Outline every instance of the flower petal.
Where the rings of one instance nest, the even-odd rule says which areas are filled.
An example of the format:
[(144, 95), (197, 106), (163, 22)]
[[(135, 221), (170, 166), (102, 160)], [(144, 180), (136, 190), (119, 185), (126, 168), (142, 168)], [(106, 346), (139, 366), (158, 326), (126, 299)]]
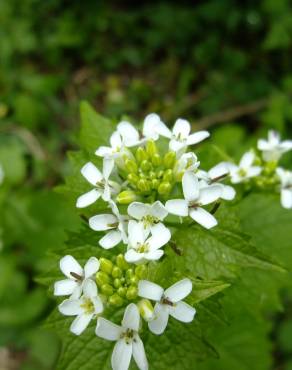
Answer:
[(190, 132), (191, 128), (190, 123), (186, 120), (178, 118), (176, 121), (173, 128), (173, 135), (174, 133), (175, 137), (179, 137), (184, 139), (187, 138)]
[(55, 282), (54, 287), (54, 295), (57, 296), (71, 295), (78, 284), (77, 282), (71, 279), (66, 279), (62, 280)]
[(95, 257), (90, 257), (86, 263), (84, 267), (84, 276), (85, 278), (89, 278), (95, 274), (99, 269), (100, 264), (98, 259)]
[(122, 327), (127, 329), (131, 329), (137, 332), (138, 332), (139, 328), (140, 318), (140, 314), (138, 308), (135, 304), (131, 303), (126, 308), (122, 322)]
[(158, 335), (162, 334), (165, 330), (168, 322), (169, 315), (168, 308), (161, 304), (157, 302), (154, 308), (154, 319), (148, 322), (148, 326), (151, 332), (152, 332), (157, 335)]
[(103, 176), (105, 180), (109, 180), (108, 179), (114, 167), (114, 159), (110, 158), (104, 158), (103, 161)]
[(96, 335), (102, 338), (110, 341), (114, 341), (118, 340), (120, 336), (122, 331), (121, 327), (103, 318), (98, 318), (97, 323), (96, 329), (95, 331)]
[(121, 149), (122, 145), (122, 141), (121, 134), (117, 131), (116, 131), (111, 135), (110, 140), (110, 142), (112, 149), (117, 150)]
[(118, 230), (111, 230), (111, 231), (107, 233), (104, 237), (102, 237), (99, 241), (100, 246), (104, 248), (105, 249), (110, 249), (114, 247), (120, 243), (122, 239), (122, 235), (120, 231)]
[(144, 253), (140, 253), (135, 250), (136, 249), (131, 248), (126, 252), (124, 256), (126, 261), (130, 263), (136, 263), (144, 259)]
[(224, 175), (228, 175), (229, 171), (228, 166), (227, 168), (226, 163), (222, 162), (221, 162), (209, 170), (208, 173), (209, 176), (212, 180), (223, 177)]
[(198, 143), (204, 140), (210, 136), (210, 133), (207, 131), (200, 131), (195, 133), (194, 133), (188, 136), (187, 141), (187, 145), (193, 145)]
[(82, 313), (75, 318), (70, 327), (70, 331), (76, 335), (79, 335), (86, 329), (90, 322), (93, 317), (93, 314), (90, 314)]
[(283, 189), (281, 192), (281, 203), (284, 208), (291, 209), (292, 207), (292, 191), (289, 189)]
[(180, 301), (174, 306), (169, 308), (169, 314), (176, 319), (182, 322), (188, 323), (192, 321), (193, 320), (196, 313), (196, 311), (193, 307), (188, 304), (184, 302)]
[(59, 311), (64, 315), (69, 316), (73, 316), (78, 315), (83, 313), (83, 308), (81, 307), (82, 301), (79, 299), (74, 300), (70, 299), (65, 299), (58, 307)]
[(157, 114), (153, 113), (148, 115), (147, 115), (144, 120), (143, 129), (143, 136), (147, 138), (152, 138), (150, 139), (157, 140), (159, 136), (159, 135), (157, 131), (157, 125), (158, 125), (160, 121), (160, 117)]
[(162, 223), (160, 223), (151, 228), (151, 231), (152, 235), (147, 241), (148, 243), (151, 251), (157, 250), (158, 249), (166, 244), (170, 240), (171, 236), (169, 229), (165, 227)]
[(253, 177), (257, 176), (261, 173), (262, 169), (262, 168), (258, 166), (254, 166), (249, 168), (247, 173), (247, 177)]
[(222, 194), (222, 187), (219, 185), (211, 185), (206, 187), (205, 187), (200, 190), (200, 194), (198, 199), (198, 203), (201, 205), (206, 205), (212, 203), (220, 198)]
[(114, 347), (111, 359), (112, 370), (128, 370), (130, 363), (132, 355), (132, 343), (126, 343), (125, 339), (121, 339), (119, 340), (118, 340)]
[(234, 188), (228, 185), (222, 185), (222, 189), (221, 198), (225, 200), (233, 200), (235, 197), (236, 196), (236, 192)]
[(192, 219), (204, 227), (208, 229), (209, 229), (217, 225), (218, 223), (215, 217), (204, 209), (199, 207), (198, 207), (194, 209), (191, 209), (189, 214)]
[(172, 286), (165, 290), (164, 295), (167, 298), (172, 302), (174, 303), (178, 302), (182, 300), (190, 294), (192, 290), (192, 283), (190, 279), (186, 278), (185, 278), (172, 285)]
[(239, 166), (244, 169), (247, 169), (252, 165), (255, 158), (255, 154), (251, 151), (250, 151), (246, 153), (242, 156)]
[(158, 133), (162, 136), (169, 138), (171, 138), (172, 134), (172, 133), (168, 127), (160, 120), (161, 121), (157, 122), (156, 129)]
[(151, 214), (155, 217), (162, 221), (168, 214), (168, 212), (164, 205), (159, 201), (157, 201), (153, 203), (151, 207)]
[(87, 162), (83, 167), (82, 166), (81, 173), (89, 183), (95, 186), (97, 183), (101, 181), (103, 177), (101, 173), (97, 167), (91, 162)]
[(86, 279), (84, 282), (83, 289), (84, 296), (88, 298), (96, 297), (97, 295), (97, 287), (94, 281), (90, 279)]
[(118, 132), (120, 133), (123, 139), (124, 144), (129, 147), (136, 145), (139, 141), (139, 133), (136, 129), (131, 123), (124, 121), (123, 121), (119, 123), (117, 127)]
[[(187, 145), (186, 142), (179, 141), (175, 139), (171, 139), (169, 143), (169, 149), (177, 153), (181, 153), (179, 152), (188, 146)], [(178, 154), (177, 155), (178, 157)]]
[(100, 193), (97, 189), (92, 189), (92, 190), (82, 195), (77, 199), (76, 206), (78, 208), (84, 208), (92, 204), (97, 200), (99, 199), (101, 194)]
[(144, 257), (146, 260), (153, 261), (159, 260), (163, 255), (164, 253), (164, 251), (160, 249), (156, 249), (158, 250), (150, 250), (149, 252), (145, 253), (144, 252)]
[(101, 157), (105, 157), (112, 156), (113, 154), (113, 149), (110, 147), (102, 146), (98, 148), (95, 152), (96, 155)]
[(141, 297), (157, 301), (160, 301), (164, 291), (163, 288), (156, 284), (147, 280), (140, 280), (138, 284), (138, 295)]
[(182, 181), (183, 192), (184, 196), (187, 201), (194, 201), (198, 199), (199, 195), (199, 184), (197, 176), (192, 172), (190, 171), (186, 171), (183, 176)]
[(133, 220), (130, 220), (128, 224), (128, 232), (129, 242), (130, 246), (135, 247), (136, 247), (138, 243), (144, 243), (144, 242), (149, 234), (149, 230), (145, 230), (143, 223), (138, 222)]
[(175, 215), (182, 216), (188, 216), (188, 203), (186, 200), (182, 199), (173, 199), (175, 200), (170, 200), (166, 202), (165, 206), (168, 212)]
[(111, 229), (115, 227), (114, 225), (118, 222), (118, 220), (116, 216), (112, 214), (100, 214), (94, 216), (89, 219), (89, 224), (90, 228), (96, 231), (102, 231)]
[(59, 263), (60, 264), (60, 268), (64, 275), (68, 277), (69, 278), (73, 279), (73, 277), (71, 274), (72, 271), (82, 277), (83, 275), (83, 270), (79, 263), (77, 262), (75, 258), (70, 255), (65, 255), (67, 256), (62, 257)]
[(148, 370), (148, 363), (145, 352), (144, 346), (142, 341), (139, 336), (140, 335), (136, 335), (133, 342), (133, 356), (139, 369), (142, 370)]
[(130, 204), (128, 208), (128, 214), (132, 217), (138, 220), (140, 220), (146, 215), (150, 214), (150, 209), (151, 209), (150, 205), (139, 202), (134, 202)]
[(99, 314), (103, 312), (103, 304), (101, 298), (98, 296), (94, 297), (92, 297), (92, 302), (94, 306), (94, 314)]

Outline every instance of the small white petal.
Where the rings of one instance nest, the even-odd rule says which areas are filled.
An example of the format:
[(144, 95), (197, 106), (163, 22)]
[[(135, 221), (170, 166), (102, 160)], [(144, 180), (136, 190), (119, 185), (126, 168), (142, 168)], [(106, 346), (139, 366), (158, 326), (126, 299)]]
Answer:
[(99, 241), (100, 246), (104, 248), (105, 249), (110, 249), (114, 247), (120, 243), (122, 239), (122, 235), (120, 231), (118, 230), (111, 230), (102, 238)]
[(70, 327), (70, 331), (76, 335), (79, 335), (86, 329), (90, 322), (93, 317), (93, 314), (90, 314), (82, 313), (75, 318)]
[(281, 149), (286, 152), (287, 151), (288, 151), (292, 150), (292, 140), (286, 140), (282, 142), (281, 145)]
[(100, 197), (101, 194), (100, 193), (97, 189), (94, 189), (82, 195), (77, 199), (76, 206), (78, 208), (84, 208), (92, 204), (97, 201)]
[(127, 251), (124, 256), (126, 261), (130, 263), (135, 263), (139, 262), (144, 259), (144, 253), (140, 253), (136, 251), (136, 250), (132, 248)]
[(157, 131), (157, 125), (158, 125), (160, 121), (160, 117), (157, 114), (154, 113), (147, 115), (145, 118), (143, 126), (143, 136), (147, 138), (152, 138), (150, 139), (157, 140), (159, 136), (159, 135)]
[(242, 156), (239, 166), (244, 169), (246, 169), (250, 167), (252, 165), (255, 158), (254, 152), (250, 151), (246, 153)]
[(65, 299), (58, 307), (59, 311), (64, 315), (69, 316), (73, 316), (78, 315), (83, 313), (83, 308), (81, 307), (82, 301), (79, 299), (75, 300), (69, 299)]
[(141, 220), (145, 215), (150, 214), (150, 211), (151, 207), (147, 204), (146, 204), (139, 202), (134, 202), (130, 204), (128, 208), (128, 214), (132, 217), (138, 220)]
[(77, 262), (75, 258), (70, 255), (65, 255), (67, 256), (62, 257), (59, 263), (60, 264), (60, 268), (64, 275), (68, 277), (69, 278), (74, 279), (74, 278), (71, 274), (71, 272), (75, 272), (73, 273), (77, 274), (82, 277), (83, 275), (83, 270), (79, 263)]
[(176, 319), (182, 322), (188, 323), (192, 321), (193, 321), (196, 311), (193, 307), (184, 302), (181, 301), (179, 302), (173, 306), (169, 307), (169, 314)]
[(208, 171), (208, 174), (209, 176), (212, 180), (223, 177), (224, 175), (228, 175), (229, 171), (229, 170), (226, 165), (226, 163), (222, 162), (221, 162)]
[(110, 158), (104, 158), (103, 161), (103, 175), (105, 180), (109, 180), (108, 179), (114, 167), (114, 159)]
[(155, 217), (162, 221), (168, 214), (168, 212), (164, 206), (160, 201), (157, 201), (153, 203), (151, 207), (151, 214)]
[(103, 177), (100, 171), (99, 170), (93, 163), (89, 162), (83, 166), (81, 170), (81, 173), (89, 183), (95, 186), (97, 183), (101, 181)]
[(92, 302), (94, 306), (94, 312), (95, 314), (99, 314), (103, 312), (103, 304), (100, 297), (98, 296), (94, 297), (92, 297)]
[(187, 145), (193, 145), (198, 143), (204, 140), (210, 136), (210, 133), (207, 131), (201, 131), (194, 133), (189, 136), (188, 135), (187, 141)]
[(88, 298), (96, 297), (97, 295), (97, 287), (94, 281), (90, 279), (86, 279), (84, 282), (83, 288), (84, 296)]
[(138, 332), (139, 328), (140, 318), (140, 314), (138, 308), (135, 304), (131, 303), (126, 308), (122, 322), (122, 327), (127, 329), (131, 329), (137, 332)]
[(164, 291), (163, 288), (156, 284), (147, 280), (140, 280), (138, 284), (138, 295), (141, 297), (157, 301), (160, 301)]
[(149, 234), (149, 229), (148, 231), (144, 229), (143, 223), (138, 222), (133, 220), (130, 220), (128, 224), (128, 232), (129, 242), (130, 246), (135, 247), (139, 243), (143, 244)]
[(263, 151), (270, 150), (271, 148), (270, 143), (263, 139), (259, 139), (257, 145), (258, 149)]
[(57, 296), (71, 295), (78, 284), (77, 282), (71, 279), (66, 279), (62, 280), (55, 282), (54, 287), (54, 295)]
[(208, 229), (209, 229), (217, 225), (218, 223), (215, 217), (204, 209), (199, 207), (198, 207), (194, 209), (191, 209), (189, 214), (192, 219), (204, 227)]
[(118, 132), (120, 133), (123, 139), (124, 144), (129, 147), (136, 145), (139, 141), (139, 133), (136, 129), (131, 123), (124, 121), (123, 121), (119, 123), (117, 127)]
[(167, 298), (172, 302), (174, 303), (178, 302), (182, 300), (190, 294), (192, 290), (192, 283), (190, 279), (186, 278), (185, 278), (172, 285), (172, 286), (165, 290), (164, 295)]
[(152, 261), (156, 261), (158, 260), (163, 256), (164, 252), (163, 250), (159, 249), (157, 250), (151, 250), (148, 252), (144, 254), (144, 258), (147, 260)]
[(173, 129), (173, 133), (175, 136), (176, 137), (180, 137), (184, 139), (187, 138), (190, 132), (191, 128), (190, 124), (187, 120), (181, 119), (177, 119), (174, 125)]
[(188, 203), (186, 200), (180, 199), (173, 199), (175, 200), (170, 200), (166, 202), (165, 206), (169, 213), (180, 216), (188, 216)]
[(148, 326), (151, 332), (152, 332), (157, 335), (159, 335), (163, 333), (164, 332), (168, 322), (169, 315), (168, 308), (167, 308), (159, 303), (156, 303), (156, 304), (154, 308), (154, 319), (148, 322)]
[(110, 142), (112, 149), (117, 150), (117, 149), (121, 149), (122, 145), (122, 139), (120, 133), (117, 131), (116, 131), (111, 135), (110, 140)]
[(132, 345), (130, 342), (129, 344), (123, 339), (119, 339), (121, 340), (118, 340), (114, 347), (113, 353), (112, 354), (111, 361), (112, 369), (115, 370), (128, 370), (130, 363), (132, 355)]
[(91, 228), (92, 229), (96, 231), (103, 231), (111, 229), (115, 227), (116, 226), (112, 226), (118, 222), (118, 220), (116, 216), (111, 214), (100, 214), (94, 216), (89, 219), (89, 225)]
[(113, 154), (113, 149), (110, 147), (109, 147), (102, 146), (98, 148), (95, 153), (97, 156), (104, 157), (112, 156)]
[(281, 203), (284, 208), (291, 209), (292, 207), (292, 191), (289, 189), (283, 189), (281, 192)]
[(247, 176), (249, 177), (253, 177), (257, 176), (261, 173), (262, 169), (261, 167), (257, 166), (252, 166), (254, 167), (250, 167), (247, 172)]
[(145, 352), (144, 346), (142, 341), (138, 335), (136, 335), (133, 342), (133, 356), (135, 361), (137, 365), (140, 370), (148, 370), (148, 364)]
[(182, 180), (182, 184), (184, 196), (187, 201), (194, 201), (198, 199), (199, 193), (199, 184), (197, 176), (193, 172), (189, 171), (186, 171), (183, 176)]
[(235, 197), (236, 196), (236, 192), (234, 188), (228, 185), (222, 185), (222, 189), (221, 198), (225, 200), (233, 200)]
[(147, 241), (148, 243), (151, 251), (153, 251), (165, 245), (170, 240), (171, 236), (169, 229), (165, 227), (162, 223), (160, 223), (151, 228), (151, 231), (152, 235)]
[(156, 129), (158, 133), (162, 136), (169, 138), (171, 138), (172, 134), (172, 133), (168, 127), (161, 121), (157, 122), (157, 124)]
[(206, 205), (212, 203), (220, 198), (222, 194), (222, 187), (219, 185), (210, 185), (200, 190), (200, 194), (198, 199), (198, 203), (201, 205)]
[(122, 332), (122, 328), (119, 326), (103, 318), (98, 318), (96, 329), (95, 331), (96, 335), (102, 338), (110, 341), (114, 341), (118, 340)]
[(98, 259), (96, 257), (92, 257), (90, 258), (89, 258), (84, 267), (84, 275), (86, 279), (89, 278), (95, 274), (99, 269), (100, 264)]
[(177, 157), (178, 155), (179, 157), (178, 153), (179, 153), (184, 150), (187, 146), (186, 142), (179, 141), (175, 139), (171, 139), (169, 143), (169, 149), (177, 153)]
[(75, 288), (70, 297), (70, 299), (76, 299), (80, 298), (80, 297), (82, 293), (82, 283), (80, 282), (78, 283), (77, 283)]

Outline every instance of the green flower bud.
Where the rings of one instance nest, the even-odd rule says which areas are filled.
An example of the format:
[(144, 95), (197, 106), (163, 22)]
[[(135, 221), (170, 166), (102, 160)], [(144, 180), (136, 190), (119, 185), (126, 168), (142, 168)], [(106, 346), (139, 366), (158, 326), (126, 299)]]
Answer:
[(127, 290), (126, 297), (128, 300), (132, 300), (136, 298), (137, 298), (138, 293), (138, 289), (136, 287), (132, 286), (130, 286)]
[(134, 273), (133, 268), (132, 270), (131, 268), (127, 270), (126, 273), (126, 277), (127, 281), (131, 281), (130, 280), (134, 275)]
[(154, 189), (158, 189), (159, 185), (160, 185), (160, 181), (158, 179), (154, 179), (152, 180), (151, 181), (151, 188)]
[(158, 171), (157, 176), (157, 178), (162, 178), (164, 174), (164, 172), (165, 171), (162, 170)]
[(122, 283), (120, 279), (119, 278), (115, 278), (113, 284), (116, 289), (119, 289), (117, 288), (121, 287)]
[(163, 182), (159, 185), (158, 189), (158, 193), (161, 195), (166, 195), (170, 192), (171, 188), (171, 184), (168, 182)]
[(110, 276), (106, 273), (102, 271), (98, 271), (96, 274), (96, 282), (98, 286), (102, 286), (104, 284), (108, 284), (112, 281), (111, 280)]
[(141, 147), (139, 147), (136, 152), (136, 158), (138, 162), (142, 162), (143, 160), (147, 160), (148, 158), (148, 156), (145, 150)]
[(130, 183), (135, 185), (139, 180), (139, 179), (138, 175), (134, 174), (135, 173), (130, 173), (129, 175), (128, 173), (127, 179)]
[(175, 152), (171, 151), (169, 151), (169, 152), (165, 154), (163, 161), (165, 167), (168, 168), (173, 168), (174, 165), (176, 161), (176, 156)]
[(145, 279), (147, 275), (147, 268), (145, 264), (141, 264), (141, 265), (136, 266), (135, 271), (135, 275), (138, 276), (139, 279)]
[(114, 278), (118, 278), (122, 276), (122, 270), (117, 266), (115, 266), (114, 268), (113, 266), (112, 275)]
[(117, 198), (117, 202), (121, 204), (129, 204), (136, 200), (136, 196), (135, 192), (130, 190), (125, 190), (127, 191), (122, 191), (122, 192), (118, 194)]
[(154, 310), (151, 302), (147, 299), (141, 299), (138, 303), (137, 305), (141, 316), (142, 316), (145, 321), (149, 321), (153, 318), (154, 314)]
[(156, 173), (154, 171), (150, 171), (149, 173), (149, 177), (151, 180), (156, 179)]
[(143, 171), (147, 172), (148, 171), (152, 168), (152, 166), (149, 160), (143, 160), (140, 165), (140, 167)]
[(103, 273), (104, 272), (108, 274), (111, 274), (113, 266), (113, 263), (109, 260), (105, 258), (100, 258), (100, 269)]
[(117, 306), (119, 307), (123, 305), (124, 301), (122, 297), (121, 297), (116, 293), (112, 295), (111, 295), (108, 300), (109, 304), (114, 305), (112, 306)]
[(160, 166), (162, 162), (161, 156), (157, 153), (155, 153), (152, 157), (151, 159), (154, 166)]
[(163, 179), (166, 182), (171, 182), (173, 179), (173, 171), (170, 169), (168, 169), (164, 172)]
[(122, 287), (118, 288), (117, 293), (120, 295), (118, 296), (125, 297), (127, 292), (127, 288), (125, 287)]
[(137, 164), (134, 160), (128, 159), (125, 162), (125, 166), (126, 170), (130, 173), (136, 173), (138, 172), (138, 168)]
[(110, 296), (114, 293), (114, 290), (112, 286), (108, 284), (104, 284), (101, 286), (101, 290), (103, 294), (109, 297)]
[(139, 281), (139, 278), (138, 277), (134, 275), (134, 276), (130, 278), (129, 283), (132, 285), (137, 285)]
[(142, 192), (149, 192), (151, 188), (150, 185), (150, 184), (147, 180), (143, 179), (140, 179), (137, 184), (137, 188)]
[(130, 265), (126, 261), (123, 255), (121, 254), (119, 254), (116, 258), (116, 263), (119, 268), (123, 270), (125, 270), (129, 269)]
[(147, 141), (146, 147), (146, 151), (150, 158), (154, 156), (154, 154), (158, 153), (158, 150), (156, 145), (154, 141), (152, 140), (148, 140), (150, 141)]

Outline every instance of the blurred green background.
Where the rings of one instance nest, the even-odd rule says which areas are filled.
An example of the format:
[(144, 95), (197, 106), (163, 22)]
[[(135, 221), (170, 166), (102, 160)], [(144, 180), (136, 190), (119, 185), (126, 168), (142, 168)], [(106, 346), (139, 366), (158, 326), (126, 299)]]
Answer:
[[(47, 268), (47, 249), (60, 248), (66, 237), (65, 231), (75, 229), (81, 224), (74, 211), (53, 189), (69, 171), (65, 154), (68, 149), (75, 149), (79, 115), (78, 110), (80, 100), (87, 100), (101, 113), (116, 120), (125, 115), (141, 120), (148, 112), (158, 112), (169, 125), (178, 117), (185, 117), (199, 128), (206, 128), (215, 132), (214, 142), (236, 158), (270, 128), (275, 128), (285, 136), (292, 138), (292, 3), (287, 0), (234, 1), (230, 0), (180, 1), (148, 1), (144, 3), (132, 1), (22, 0), (0, 0), (0, 162), (6, 175), (0, 190), (0, 369), (43, 370), (53, 369), (59, 350), (59, 342), (54, 334), (41, 329), (41, 322), (54, 305), (45, 290), (36, 283), (35, 277)], [(287, 302), (285, 313), (275, 316), (271, 335), (273, 341), (274, 369), (292, 370), (292, 293), (286, 292), (282, 301)], [(291, 157), (286, 162), (291, 167)]]

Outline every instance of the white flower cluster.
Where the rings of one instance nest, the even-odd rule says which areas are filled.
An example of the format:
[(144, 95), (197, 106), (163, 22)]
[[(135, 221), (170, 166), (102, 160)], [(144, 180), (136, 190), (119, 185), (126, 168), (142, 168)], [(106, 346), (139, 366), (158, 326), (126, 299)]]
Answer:
[[(95, 215), (88, 220), (91, 229), (105, 233), (99, 241), (101, 248), (109, 249), (122, 244), (126, 246), (124, 255), (116, 256), (116, 265), (111, 261), (92, 257), (87, 261), (83, 269), (72, 256), (64, 256), (60, 262), (60, 269), (67, 278), (55, 283), (55, 296), (71, 296), (58, 306), (62, 314), (76, 317), (71, 326), (71, 331), (77, 335), (81, 334), (92, 319), (97, 317), (96, 335), (107, 340), (116, 341), (112, 356), (112, 369), (117, 370), (128, 370), (132, 355), (140, 370), (149, 369), (143, 344), (139, 336), (140, 324), (140, 316), (146, 320), (150, 331), (157, 335), (162, 334), (167, 326), (169, 315), (182, 322), (188, 323), (192, 321), (195, 315), (195, 309), (183, 301), (192, 291), (192, 283), (190, 279), (184, 278), (165, 290), (160, 286), (146, 279), (144, 272), (149, 263), (160, 260), (164, 254), (164, 248), (171, 238), (169, 218), (175, 219), (178, 224), (188, 217), (208, 230), (218, 224), (209, 206), (222, 200), (232, 200), (235, 196), (235, 189), (221, 182), (229, 174), (229, 167), (222, 163), (207, 171), (200, 169), (200, 163), (195, 153), (187, 151), (188, 147), (200, 142), (208, 137), (209, 133), (205, 131), (191, 133), (191, 124), (182, 118), (177, 120), (171, 131), (156, 114), (150, 114), (145, 118), (141, 134), (131, 123), (124, 121), (120, 122), (110, 139), (110, 146), (103, 146), (97, 149), (95, 154), (102, 159), (103, 166), (101, 171), (91, 162), (85, 164), (81, 170), (82, 175), (93, 188), (78, 198), (75, 206), (82, 208), (89, 206), (99, 200), (104, 203), (105, 213)], [(126, 306), (121, 327), (100, 316), (106, 312), (107, 306), (122, 306)], [(155, 302), (154, 309), (151, 302)]]

